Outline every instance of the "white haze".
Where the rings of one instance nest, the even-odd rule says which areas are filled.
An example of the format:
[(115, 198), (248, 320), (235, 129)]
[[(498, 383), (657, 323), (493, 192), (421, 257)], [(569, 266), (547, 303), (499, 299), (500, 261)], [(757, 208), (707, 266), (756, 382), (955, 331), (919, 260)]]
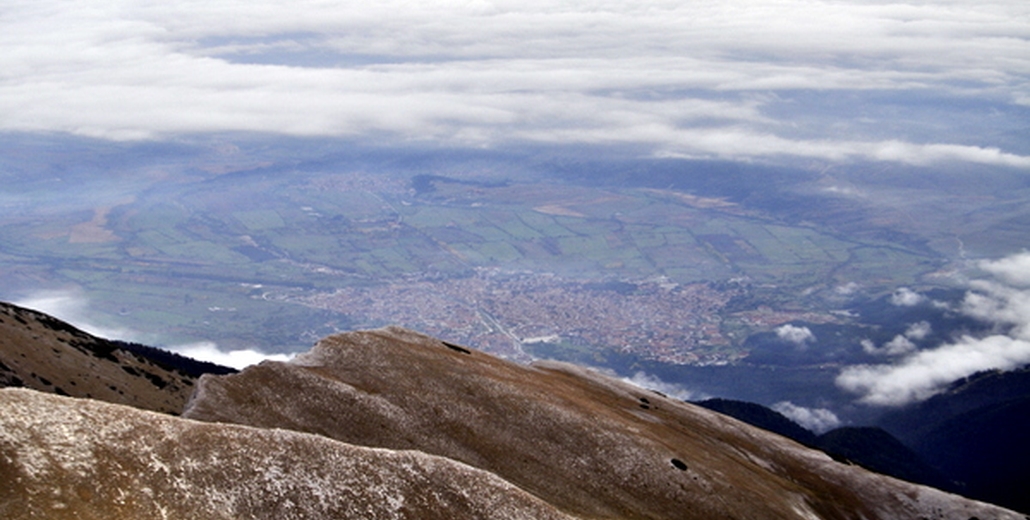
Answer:
[(897, 335), (891, 340), (878, 347), (869, 339), (864, 339), (860, 342), (865, 352), (875, 355), (895, 356), (908, 354), (915, 351), (917, 348), (915, 341), (923, 340), (932, 330), (931, 325), (925, 321), (921, 321), (910, 325), (904, 334)]
[(685, 401), (705, 399), (710, 396), (697, 393), (682, 386), (682, 385), (666, 382), (658, 377), (638, 370), (631, 378), (622, 378), (623, 381), (644, 389), (660, 392), (668, 396)]
[[(911, 352), (890, 364), (852, 366), (843, 370), (836, 380), (838, 386), (859, 395), (862, 403), (881, 406), (899, 406), (931, 397), (956, 380), (984, 370), (1010, 370), (1030, 363), (1030, 256), (1030, 252), (1024, 252), (1000, 260), (980, 262), (979, 267), (996, 278), (973, 281), (961, 307), (961, 312), (994, 325), (994, 332), (983, 337), (963, 336), (955, 341), (929, 349)], [(916, 324), (903, 339), (910, 342), (924, 332), (924, 328)], [(892, 348), (889, 343), (881, 349)]]
[(809, 342), (815, 341), (815, 336), (809, 328), (804, 326), (797, 326), (789, 324), (785, 324), (775, 329), (778, 338), (788, 342), (793, 343), (798, 346), (803, 346)]
[(895, 291), (890, 298), (891, 303), (896, 306), (908, 307), (917, 305), (925, 301), (926, 297), (906, 287), (902, 287)]
[[(654, 155), (742, 159), (788, 157), (834, 161), (869, 160), (924, 164), (964, 162), (1030, 168), (1030, 156), (990, 141), (987, 133), (970, 131), (971, 124), (1018, 123), (1030, 102), (1030, 5), (1022, 1), (957, 0), (908, 4), (846, 0), (769, 0), (618, 2), (471, 1), (382, 2), (261, 1), (40, 0), (5, 2), (0, 28), (0, 131), (61, 132), (111, 139), (160, 139), (207, 132), (263, 132), (304, 136), (373, 136), (398, 143), (418, 141), (464, 146), (488, 146), (522, 143), (628, 145)], [(949, 103), (987, 108), (949, 115)], [(824, 94), (824, 105), (808, 102), (812, 93)]]
[(840, 419), (830, 410), (823, 408), (810, 408), (797, 405), (789, 401), (782, 401), (772, 405), (771, 408), (785, 416), (803, 427), (820, 435), (841, 425)]
[(242, 369), (247, 366), (257, 364), (265, 360), (280, 361), (288, 361), (294, 356), (283, 354), (267, 354), (251, 349), (242, 349), (227, 351), (222, 350), (214, 342), (198, 342), (168, 347), (168, 349), (190, 358), (209, 362), (238, 369)]
[(103, 322), (90, 312), (89, 302), (80, 292), (71, 290), (48, 290), (33, 293), (23, 298), (15, 299), (12, 303), (19, 306), (41, 312), (71, 324), (77, 328), (92, 335), (111, 340), (137, 341), (137, 335), (129, 329)]
[[(106, 339), (148, 344), (152, 337), (122, 326), (106, 324), (110, 319), (104, 319), (90, 311), (89, 300), (77, 290), (52, 290), (37, 292), (14, 301), (15, 305), (42, 312), (66, 322), (92, 335)], [(281, 354), (268, 354), (252, 349), (239, 349), (228, 351), (220, 349), (216, 343), (206, 341), (187, 344), (168, 346), (162, 348), (197, 360), (206, 361), (238, 369), (267, 360), (286, 361), (293, 356)]]

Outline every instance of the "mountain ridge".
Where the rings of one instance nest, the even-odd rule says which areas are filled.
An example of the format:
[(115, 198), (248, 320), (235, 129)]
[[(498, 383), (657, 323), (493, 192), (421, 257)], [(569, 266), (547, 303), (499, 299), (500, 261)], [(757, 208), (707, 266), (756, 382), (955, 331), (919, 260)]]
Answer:
[[(203, 376), (183, 415), (187, 418), (307, 431), (353, 444), (393, 449), (418, 449), (488, 470), (573, 515), (592, 518), (709, 518), (732, 517), (771, 518), (915, 518), (941, 508), (965, 512), (971, 501), (836, 462), (822, 453), (717, 413), (650, 392), (578, 366), (555, 362), (516, 365), (465, 347), (456, 349), (438, 340), (401, 328), (390, 328), (333, 335), (290, 362), (264, 362), (230, 376)], [(980, 515), (1003, 518), (1004, 513), (984, 510)]]
[(779, 434), (812, 448), (825, 452), (836, 460), (851, 464), (857, 464), (872, 471), (914, 483), (926, 485), (950, 492), (962, 492), (961, 487), (930, 466), (914, 451), (882, 428), (863, 426), (841, 426), (817, 435), (773, 409), (754, 403), (717, 398), (692, 403), (744, 421), (754, 426)]
[(128, 520), (167, 518), (233, 519), (238, 518), (418, 518), (448, 520), (459, 518), (567, 519), (571, 518), (490, 473), (446, 459), (412, 451), (400, 452), (352, 446), (319, 436), (290, 431), (191, 421), (121, 405), (45, 394), (31, 389), (0, 389), (0, 480), (0, 517), (15, 520), (34, 518)]
[(149, 347), (99, 338), (46, 314), (12, 304), (0, 302), (0, 386), (26, 387), (67, 396), (89, 398), (172, 414), (179, 414), (192, 393), (196, 379), (202, 373), (231, 373), (232, 369), (194, 360)]
[[(0, 318), (0, 360), (16, 360), (4, 369), (5, 378), (25, 374), (27, 358), (51, 372), (28, 372), (40, 388), (0, 388), (0, 483), (0, 518), (50, 518), (518, 518), (855, 518), (1024, 518), (1015, 512), (893, 479), (841, 463), (779, 435), (576, 365), (548, 361), (522, 366), (469, 348), (396, 327), (332, 335), (289, 362), (265, 362), (238, 373), (204, 369), (179, 417), (165, 406), (181, 398), (181, 388), (157, 385), (144, 374), (190, 381), (190, 375), (137, 352), (89, 335), (53, 318), (12, 306)], [(91, 370), (99, 381), (117, 383), (123, 394), (89, 395)], [(63, 384), (84, 395), (57, 396)]]

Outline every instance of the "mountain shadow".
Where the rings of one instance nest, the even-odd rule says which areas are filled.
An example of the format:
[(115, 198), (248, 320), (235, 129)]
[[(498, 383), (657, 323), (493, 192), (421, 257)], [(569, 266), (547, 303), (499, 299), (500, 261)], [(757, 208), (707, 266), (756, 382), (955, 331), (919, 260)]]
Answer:
[(987, 371), (957, 381), (946, 391), (923, 402), (894, 411), (884, 416), (879, 424), (910, 446), (925, 460), (929, 461), (949, 479), (962, 484), (962, 494), (1000, 504), (1025, 512), (1030, 512), (1030, 496), (1026, 492), (1026, 483), (1030, 481), (1030, 445), (1026, 440), (1030, 435), (1030, 368), (1024, 367), (1010, 372)]

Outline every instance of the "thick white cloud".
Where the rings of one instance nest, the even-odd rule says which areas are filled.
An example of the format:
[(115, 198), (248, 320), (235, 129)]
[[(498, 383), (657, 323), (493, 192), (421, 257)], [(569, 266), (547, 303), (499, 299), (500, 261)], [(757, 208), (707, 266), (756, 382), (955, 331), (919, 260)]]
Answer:
[(191, 358), (239, 369), (267, 360), (280, 361), (289, 361), (293, 356), (282, 354), (267, 354), (251, 349), (242, 349), (227, 351), (221, 350), (214, 342), (199, 342), (195, 343), (167, 347), (172, 351)]
[(885, 355), (896, 355), (907, 354), (916, 350), (916, 345), (909, 339), (903, 335), (897, 335), (890, 341), (884, 344), (882, 348)]
[(816, 339), (815, 336), (808, 327), (785, 324), (775, 329), (778, 338), (795, 344), (801, 346)]
[(895, 363), (846, 367), (835, 380), (839, 387), (860, 396), (860, 403), (883, 406), (899, 406), (931, 397), (956, 380), (984, 370), (1010, 370), (1030, 363), (1030, 287), (1026, 285), (1029, 253), (1025, 252), (999, 260), (980, 263), (984, 270), (996, 276), (998, 280), (973, 280), (960, 309), (963, 313), (995, 325), (996, 332), (985, 337), (964, 336), (956, 341), (930, 349), (917, 351), (912, 340), (924, 339), (930, 332), (929, 324), (922, 322), (910, 326), (906, 332), (878, 349), (870, 340), (862, 343), (864, 349), (872, 354), (903, 355)]
[(963, 337), (960, 341), (933, 349), (915, 353), (896, 364), (888, 365), (862, 365), (845, 368), (835, 382), (843, 389), (861, 395), (860, 402), (871, 405), (898, 406), (925, 399), (937, 393), (951, 382), (981, 371), (993, 369), (1010, 370), (1030, 362), (1030, 341), (1003, 335), (995, 335), (984, 338)]
[(880, 347), (876, 347), (875, 343), (868, 339), (863, 339), (860, 343), (866, 353), (876, 355), (893, 356), (897, 356), (909, 354), (917, 350), (918, 346), (913, 340), (917, 341), (925, 339), (929, 335), (932, 330), (931, 326), (926, 320), (909, 325), (904, 334), (898, 334), (891, 340), (885, 343)]
[[(1030, 8), (1017, 1), (988, 3), (965, 0), (918, 5), (792, 0), (665, 2), (381, 2), (261, 1), (244, 3), (228, 0), (154, 2), (44, 0), (6, 3), (0, 33), (0, 130), (65, 132), (116, 139), (158, 138), (183, 133), (239, 131), (329, 136), (380, 135), (475, 146), (519, 142), (618, 144), (641, 146), (655, 154), (739, 158), (802, 157), (833, 161), (862, 159), (923, 164), (959, 161), (1030, 168), (1030, 158), (967, 136), (952, 120), (937, 120), (941, 106), (920, 113), (913, 126), (874, 105), (861, 119), (803, 105), (796, 91), (915, 92), (1022, 109), (1030, 67)], [(908, 137), (915, 129), (943, 128), (915, 139)]]
[[(90, 312), (89, 300), (80, 292), (75, 290), (54, 290), (37, 292), (13, 302), (17, 305), (44, 313), (65, 321), (86, 332), (105, 339), (147, 343), (149, 338), (145, 335), (127, 328), (102, 324), (96, 313)], [(214, 342), (198, 342), (162, 348), (191, 358), (214, 363), (239, 369), (266, 360), (288, 361), (292, 356), (283, 354), (267, 354), (251, 349), (241, 349), (229, 351), (220, 350)]]
[(803, 427), (816, 433), (821, 434), (838, 427), (841, 425), (840, 419), (830, 410), (822, 408), (809, 408), (796, 405), (789, 401), (784, 401), (773, 404), (771, 408), (797, 423)]
[(1030, 252), (1024, 252), (1017, 254), (995, 261), (984, 261), (980, 263), (980, 268), (990, 273), (1004, 282), (1011, 285), (1023, 288), (1030, 287)]
[(898, 288), (891, 296), (889, 301), (896, 306), (915, 306), (925, 301), (926, 297), (906, 287)]

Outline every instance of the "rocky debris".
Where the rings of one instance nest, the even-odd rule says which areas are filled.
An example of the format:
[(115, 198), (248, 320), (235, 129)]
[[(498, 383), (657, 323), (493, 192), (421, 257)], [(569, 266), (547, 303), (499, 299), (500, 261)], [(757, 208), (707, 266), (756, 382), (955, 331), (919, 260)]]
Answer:
[(25, 389), (0, 388), (0, 519), (17, 520), (37, 518), (95, 520), (204, 519), (481, 519), (563, 519), (569, 516), (490, 473), (447, 459), (412, 451), (394, 451), (352, 446), (323, 437), (283, 430), (198, 422), (92, 400), (68, 398)]
[(702, 408), (654, 394), (577, 366), (551, 362), (522, 366), (399, 328), (333, 335), (290, 363), (265, 362), (233, 376), (203, 376), (183, 416), (196, 419), (308, 432), (356, 445), (399, 450), (417, 450), (459, 461), (497, 475), (568, 514), (590, 518), (823, 518), (961, 518), (1023, 519), (1022, 515), (929, 488), (906, 483), (844, 464), (787, 439)]

